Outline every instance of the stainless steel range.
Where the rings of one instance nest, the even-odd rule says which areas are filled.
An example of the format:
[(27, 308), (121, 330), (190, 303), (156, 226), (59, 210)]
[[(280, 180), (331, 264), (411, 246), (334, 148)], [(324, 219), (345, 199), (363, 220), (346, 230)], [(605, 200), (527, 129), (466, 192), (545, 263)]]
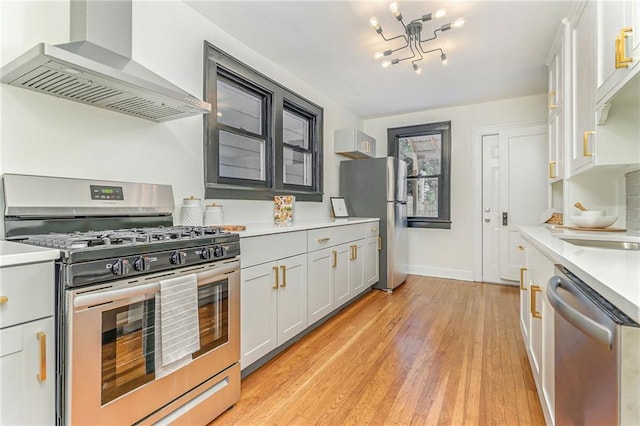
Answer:
[(60, 249), (61, 257), (56, 263), (57, 325), (56, 347), (57, 424), (166, 424), (170, 423), (205, 424), (236, 402), (240, 397), (239, 336), (239, 236), (215, 227), (172, 226), (173, 196), (171, 186), (6, 174), (2, 180), (2, 234), (7, 240)]

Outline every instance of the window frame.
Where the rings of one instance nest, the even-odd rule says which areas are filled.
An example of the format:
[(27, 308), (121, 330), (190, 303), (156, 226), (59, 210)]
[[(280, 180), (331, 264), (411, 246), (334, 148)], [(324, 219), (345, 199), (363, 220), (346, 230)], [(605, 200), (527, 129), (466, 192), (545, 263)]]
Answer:
[[(430, 178), (438, 178), (438, 218), (419, 216), (407, 216), (408, 227), (424, 228), (447, 229), (451, 229), (451, 192), (450, 188), (451, 176), (451, 121), (443, 121), (441, 122), (429, 123), (392, 128), (387, 128), (387, 135), (388, 155), (399, 158), (399, 139), (407, 137), (431, 134), (441, 134), (442, 152), (440, 175), (433, 175), (419, 176), (419, 178), (429, 179)], [(407, 179), (416, 177), (407, 175)]]
[[(300, 96), (222, 51), (205, 40), (204, 45), (204, 99), (212, 105), (212, 111), (204, 117), (204, 176), (205, 198), (271, 200), (277, 195), (295, 195), (297, 200), (322, 202), (323, 195), (323, 108)], [(219, 75), (251, 93), (265, 94), (266, 103), (263, 107), (263, 125), (266, 129), (265, 150), (265, 182), (248, 179), (223, 177), (219, 175), (219, 130), (227, 131), (230, 127), (217, 122), (217, 83)], [(311, 186), (284, 183), (284, 147), (294, 147), (284, 143), (283, 132), (283, 113), (285, 108), (310, 119), (309, 149), (305, 151), (311, 153), (312, 161), (311, 174)], [(256, 137), (253, 133), (239, 131), (240, 136)]]

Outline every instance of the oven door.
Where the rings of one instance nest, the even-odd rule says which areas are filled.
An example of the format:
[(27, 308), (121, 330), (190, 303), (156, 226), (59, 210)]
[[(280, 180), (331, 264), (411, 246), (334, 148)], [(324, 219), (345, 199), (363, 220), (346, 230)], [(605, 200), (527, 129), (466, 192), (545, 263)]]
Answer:
[[(66, 405), (65, 424), (132, 424), (148, 416), (235, 363), (239, 361), (239, 260), (231, 260), (127, 280), (68, 291), (67, 298)], [(168, 374), (156, 365), (156, 300), (160, 295), (160, 280), (175, 278), (195, 273), (197, 279), (198, 299), (197, 303), (200, 349), (192, 354), (187, 364)]]

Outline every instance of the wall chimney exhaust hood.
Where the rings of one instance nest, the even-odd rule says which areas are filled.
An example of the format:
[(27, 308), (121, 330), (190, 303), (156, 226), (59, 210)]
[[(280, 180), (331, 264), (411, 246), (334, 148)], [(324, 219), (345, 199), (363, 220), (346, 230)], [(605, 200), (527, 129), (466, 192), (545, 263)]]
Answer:
[(0, 81), (15, 86), (158, 122), (205, 114), (211, 111), (211, 105), (189, 94), (131, 59), (132, 39), (132, 0), (119, 1), (70, 0), (71, 43), (55, 45), (40, 43), (0, 69)]

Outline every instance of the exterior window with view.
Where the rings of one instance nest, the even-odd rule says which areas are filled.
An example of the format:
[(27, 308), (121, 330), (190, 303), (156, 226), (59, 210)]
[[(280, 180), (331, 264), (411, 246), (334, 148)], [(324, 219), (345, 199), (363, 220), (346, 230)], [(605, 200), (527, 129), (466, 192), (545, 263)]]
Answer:
[(407, 163), (407, 211), (409, 227), (425, 227), (450, 229), (450, 155), (451, 149), (450, 122), (441, 122), (388, 129), (388, 153), (403, 160)]
[(275, 195), (294, 195), (298, 201), (322, 201), (323, 177), (323, 109), (223, 52), (205, 41), (205, 100), (211, 102), (214, 110), (205, 117), (204, 155), (205, 159), (205, 198), (272, 200)]

